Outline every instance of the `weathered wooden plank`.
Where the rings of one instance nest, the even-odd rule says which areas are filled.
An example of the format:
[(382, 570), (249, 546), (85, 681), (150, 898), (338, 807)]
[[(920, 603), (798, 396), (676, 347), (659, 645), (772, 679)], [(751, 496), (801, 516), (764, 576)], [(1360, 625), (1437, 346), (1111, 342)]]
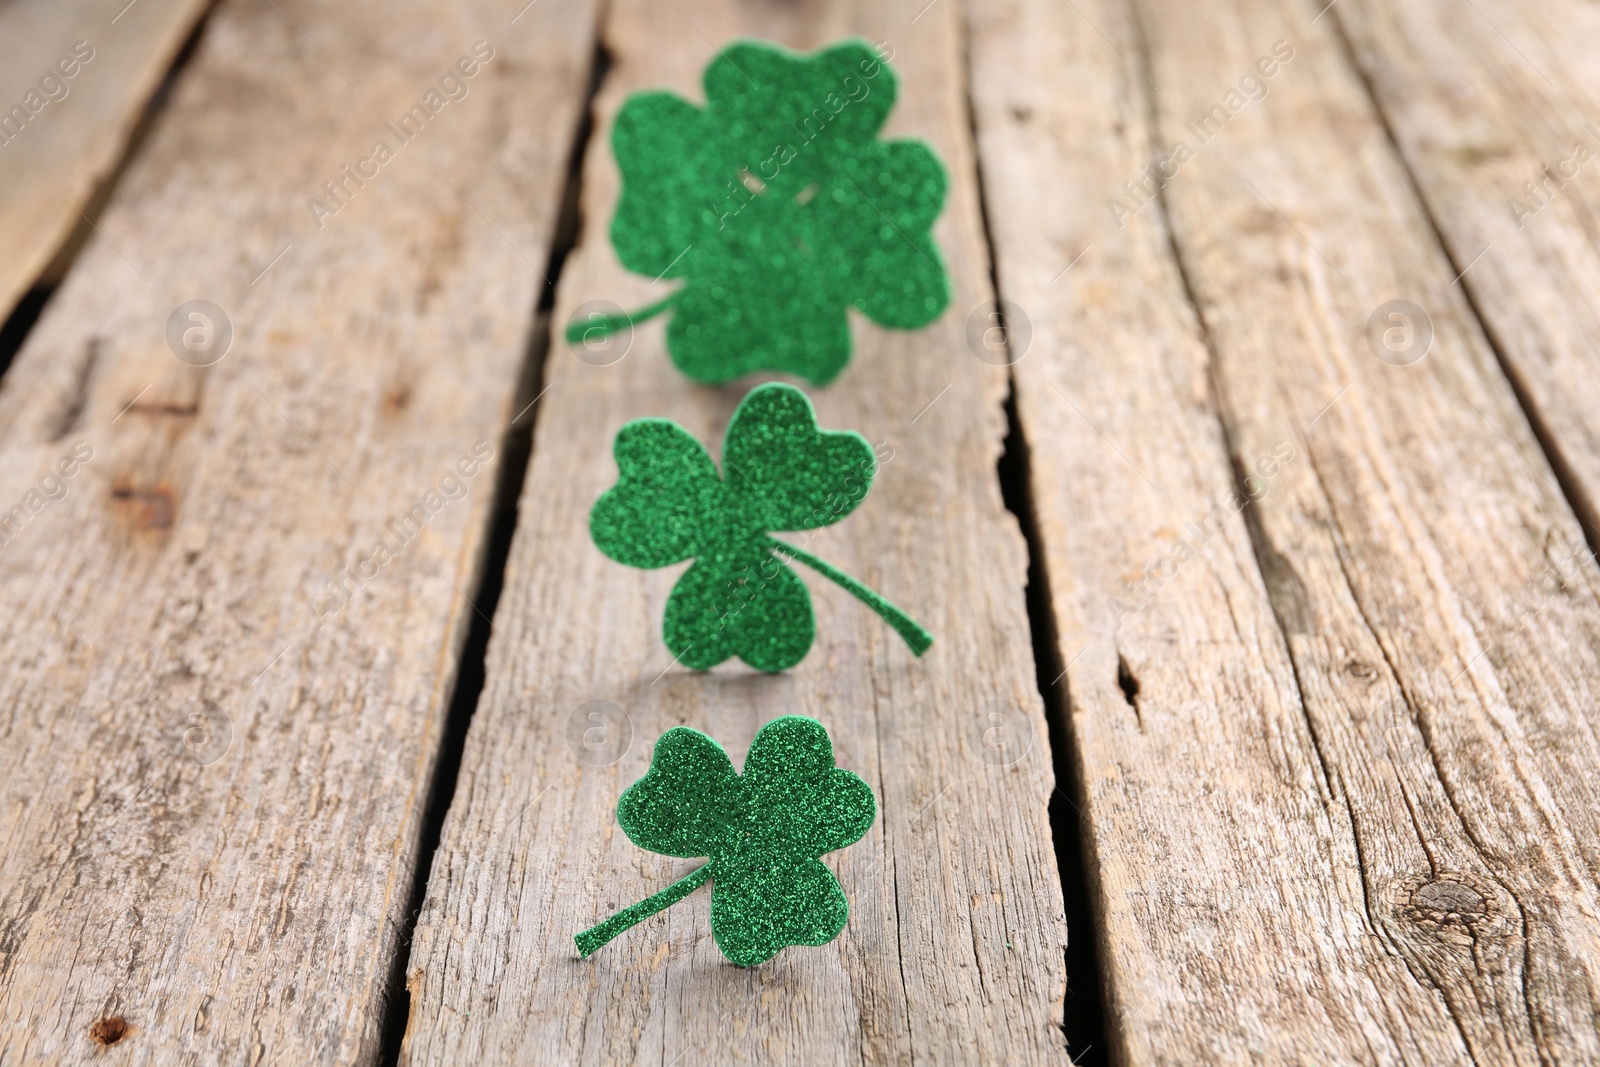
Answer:
[(36, 282), (76, 229), (83, 225), (97, 191), (119, 164), (149, 99), (211, 0), (148, 0), (133, 5), (121, 0), (19, 0), (0, 6), (0, 130), (0, 320), (11, 313), (21, 295)]
[[(1443, 1001), (1396, 956), (1382, 950), (1362, 897), (1360, 849), (1347, 812), (1329, 784), (1285, 643), (1253, 553), (1229, 450), (1209, 382), (1210, 361), (1157, 201), (1114, 222), (1107, 203), (1151, 161), (1151, 120), (1137, 16), (1122, 0), (1060, 4), (1011, 0), (970, 6), (974, 109), (1000, 292), (1021, 311), (1012, 317), (1018, 412), (1029, 450), (1030, 484), (1065, 676), (1059, 694), (1072, 738), (1113, 1061), (1127, 1063), (1452, 1061), (1463, 1052)], [(1288, 423), (1236, 453), (1256, 495), (1272, 499), (1309, 461), (1300, 427)], [(1017, 321), (1030, 324), (1026, 349)]]
[(1600, 532), (1600, 378), (1600, 187), (1593, 164), (1600, 151), (1600, 23), (1593, 6), (1562, 1), (1534, 5), (1477, 0), (1466, 9), (1443, 3), (1375, 3), (1365, 0), (1333, 10), (1453, 259), (1552, 460), (1566, 477), (1574, 505), (1587, 527)]
[[(664, 291), (621, 270), (605, 236), (619, 184), (609, 145), (611, 119), (628, 91), (663, 85), (700, 100), (700, 73), (718, 43), (753, 34), (811, 49), (851, 33), (889, 42), (902, 85), (889, 133), (930, 139), (953, 174), (950, 200), (936, 230), (956, 293), (952, 307), (928, 329), (905, 335), (855, 321), (856, 359), (831, 388), (812, 391), (823, 426), (854, 428), (892, 449), (867, 501), (844, 522), (816, 535), (815, 551), (907, 607), (938, 639), (918, 661), (880, 620), (835, 589), (814, 583), (819, 643), (797, 669), (763, 677), (732, 664), (701, 675), (673, 665), (659, 638), (663, 604), (680, 570), (639, 572), (608, 561), (590, 544), (584, 515), (617, 476), (609, 444), (624, 421), (650, 415), (674, 418), (717, 441), (747, 382), (713, 391), (687, 382), (668, 361), (660, 322), (640, 326), (620, 363), (591, 367), (563, 346), (554, 350), (483, 691), (421, 915), (408, 980), (413, 1004), (403, 1059), (408, 1063), (609, 1062), (1061, 1062), (1065, 927), (1046, 811), (1052, 777), (1024, 607), (1025, 547), (1000, 498), (996, 473), (1007, 374), (976, 359), (963, 339), (968, 311), (990, 295), (963, 89), (963, 35), (955, 6), (818, 4), (791, 11), (761, 4), (627, 1), (610, 11), (606, 41), (613, 60), (583, 183), (585, 230), (561, 280), (556, 322), (590, 298), (638, 307)], [(760, 725), (785, 712), (818, 717), (833, 734), (840, 763), (866, 778), (880, 802), (879, 821), (861, 842), (828, 858), (851, 901), (851, 921), (838, 941), (819, 949), (793, 949), (750, 971), (725, 963), (710, 936), (704, 890), (653, 918), (584, 961), (571, 937), (689, 868), (636, 849), (614, 826), (618, 793), (645, 772), (656, 737), (687, 723), (724, 741), (737, 763)], [(611, 701), (615, 762), (585, 764), (589, 701)], [(984, 736), (999, 725), (1028, 749), (1021, 759), (1003, 764)]]
[[(1156, 126), (1151, 153), (1168, 164), (1162, 198), (1212, 356), (1211, 374), (1232, 460), (1243, 474), (1288, 439), (1305, 458), (1283, 466), (1247, 515), (1269, 595), (1283, 629), (1335, 820), (1350, 820), (1359, 854), (1359, 876), (1339, 888), (1366, 912), (1360, 940), (1374, 967), (1397, 959), (1443, 1001), (1421, 1016), (1389, 1014), (1330, 1050), (1272, 1019), (1246, 1015), (1193, 1033), (1189, 1048), (1151, 1055), (1185, 1063), (1202, 1047), (1218, 1059), (1241, 1059), (1260, 1047), (1268, 1057), (1363, 1062), (1592, 1062), (1600, 1052), (1595, 1023), (1600, 941), (1594, 888), (1599, 750), (1594, 733), (1600, 642), (1600, 576), (1529, 427), (1332, 26), (1313, 3), (1293, 0), (1140, 1), (1137, 11), (1147, 47), (1134, 59), (1149, 80)], [(1283, 981), (1325, 996), (1343, 977), (1291, 957), (1276, 961)], [(1413, 300), (1431, 315), (1431, 347), (1388, 316), (1394, 300)], [(1525, 598), (1546, 577), (1557, 591)], [(1437, 1023), (1444, 1009), (1456, 1035)]]
[[(244, 0), (223, 5), (98, 228), (0, 388), (0, 649), (0, 1062), (89, 1062), (110, 1042), (126, 1062), (360, 1063), (373, 1060), (414, 869), (422, 810), (470, 609), (459, 592), (475, 588), (501, 437), (508, 425), (593, 48), (591, 5), (537, 4), (520, 16), (497, 2), (387, 9)], [(226, 307), (232, 347), (205, 369), (177, 359), (165, 333), (174, 305), (199, 296)], [(347, 166), (368, 173), (319, 229), (307, 204)], [(419, 104), (421, 131), (403, 144), (389, 127)], [(393, 158), (361, 164), (383, 139)]]

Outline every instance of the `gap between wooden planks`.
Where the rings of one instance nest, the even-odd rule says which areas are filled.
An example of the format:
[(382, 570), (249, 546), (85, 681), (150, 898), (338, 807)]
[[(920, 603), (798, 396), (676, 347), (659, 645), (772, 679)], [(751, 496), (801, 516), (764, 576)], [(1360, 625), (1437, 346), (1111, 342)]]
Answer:
[[(0, 1003), (0, 1061), (33, 1064), (95, 1062), (108, 1053), (130, 1062), (352, 1063), (376, 1059), (434, 759), (480, 565), (498, 448), (507, 429), (593, 49), (594, 9), (587, 3), (539, 4), (519, 16), (498, 2), (374, 11), (363, 6), (229, 0), (220, 9), (85, 251), (5, 377), (0, 403), (0, 510), (22, 501), (63, 458), (77, 457), (64, 494), (9, 533), (0, 555)], [(359, 159), (481, 39), (496, 52), (453, 100), (319, 228), (306, 204)], [(226, 356), (203, 370), (178, 361), (164, 333), (175, 305), (199, 296), (225, 305), (235, 334)], [(421, 506), (423, 522), (402, 537), (391, 528)], [(399, 552), (367, 574), (380, 538)], [(351, 602), (336, 604), (329, 583), (343, 583)]]
[(122, 160), (148, 101), (211, 0), (146, 0), (135, 5), (123, 0), (15, 0), (0, 7), (0, 111), (0, 320), (11, 314), (21, 296), (41, 279), (76, 231), (90, 231), (98, 192)]
[[(1596, 1058), (1595, 708), (1600, 599), (1581, 533), (1363, 89), (1319, 4), (1267, 0), (1055, 6), (1023, 1), (973, 9), (977, 112), (1002, 290), (1031, 316), (1039, 357), (1015, 369), (1063, 659), (1097, 896), (1115, 1058), (1123, 1062), (1580, 1063)], [(1270, 90), (1232, 114), (1154, 198), (1128, 190), (1160, 158), (1249, 74)], [(1433, 345), (1415, 361), (1380, 359), (1368, 333), (1374, 310), (1404, 298), (1430, 310)], [(1251, 477), (1258, 500), (1210, 534), (1208, 515)], [(1562, 591), (1526, 609), (1523, 592), (1561, 561)], [(1540, 300), (1535, 277), (1510, 279), (1497, 306)], [(1295, 51), (1267, 80), (1256, 65), (1282, 40)], [(1544, 424), (1565, 449), (1568, 422)], [(1287, 441), (1294, 457), (1263, 468)], [(1198, 550), (1173, 566), (1180, 540)]]
[[(555, 323), (592, 298), (638, 307), (662, 291), (619, 268), (606, 236), (619, 185), (609, 145), (610, 121), (628, 91), (665, 86), (700, 101), (700, 76), (716, 45), (747, 34), (812, 49), (852, 33), (890, 44), (902, 86), (888, 133), (931, 140), (952, 173), (951, 197), (935, 231), (954, 282), (954, 303), (928, 330), (897, 334), (854, 321), (855, 361), (830, 388), (811, 390), (824, 427), (855, 429), (894, 448), (864, 505), (816, 539), (816, 551), (904, 606), (937, 636), (920, 662), (878, 618), (828, 584), (809, 581), (818, 617), (817, 647), (794, 671), (763, 677), (731, 664), (705, 675), (674, 666), (659, 637), (663, 605), (679, 570), (643, 573), (608, 561), (590, 543), (584, 516), (617, 475), (609, 448), (617, 428), (637, 416), (668, 416), (715, 442), (750, 381), (711, 390), (686, 381), (667, 359), (660, 322), (639, 328), (620, 363), (590, 367), (560, 343), (551, 351), (541, 415), (486, 674), (412, 952), (405, 1063), (619, 1062), (1061, 1062), (1065, 927), (1046, 810), (1053, 780), (1024, 604), (1025, 546), (999, 495), (997, 469), (1007, 372), (978, 360), (964, 340), (967, 314), (991, 296), (964, 95), (964, 34), (956, 6), (891, 3), (881, 10), (822, 3), (794, 10), (707, 0), (660, 5), (628, 1), (609, 11), (605, 43), (614, 58), (585, 167), (583, 235), (560, 284)], [(617, 795), (646, 771), (655, 739), (670, 726), (689, 724), (722, 740), (738, 763), (760, 724), (786, 712), (816, 716), (832, 731), (839, 763), (866, 778), (879, 800), (880, 818), (863, 841), (828, 858), (852, 904), (849, 926), (830, 946), (792, 949), (748, 971), (727, 964), (709, 936), (707, 893), (695, 894), (580, 961), (572, 935), (679, 876), (687, 865), (638, 850), (614, 826)], [(593, 701), (608, 701), (619, 754), (607, 765), (586, 765), (581, 739)], [(997, 717), (1030, 747), (1018, 762), (999, 764), (984, 743)]]

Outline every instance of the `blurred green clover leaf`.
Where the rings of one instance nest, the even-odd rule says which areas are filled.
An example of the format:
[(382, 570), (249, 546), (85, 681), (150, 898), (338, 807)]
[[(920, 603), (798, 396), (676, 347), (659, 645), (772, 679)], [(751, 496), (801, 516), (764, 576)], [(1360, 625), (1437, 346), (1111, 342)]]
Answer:
[(774, 673), (796, 665), (807, 653), (816, 633), (810, 595), (786, 562), (797, 559), (873, 607), (920, 657), (934, 640), (926, 630), (883, 597), (822, 560), (769, 534), (817, 529), (840, 520), (864, 499), (876, 469), (875, 451), (858, 433), (819, 431), (811, 402), (799, 388), (770, 382), (749, 392), (733, 414), (724, 438), (722, 474), (698, 439), (670, 420), (653, 418), (631, 421), (618, 432), (613, 446), (620, 480), (600, 497), (589, 515), (592, 540), (605, 555), (624, 565), (651, 569), (696, 560), (678, 580), (666, 604), (662, 635), (678, 662), (705, 671), (735, 655), (755, 669)]
[(922, 141), (877, 139), (896, 97), (896, 77), (868, 43), (852, 39), (804, 56), (762, 41), (740, 41), (727, 46), (704, 70), (705, 107), (666, 91), (632, 94), (617, 115), (611, 142), (624, 185), (611, 228), (613, 247), (626, 269), (658, 280), (684, 278), (682, 287), (662, 301), (633, 313), (573, 321), (568, 342), (583, 344), (671, 308), (666, 342), (675, 364), (693, 380), (717, 384), (754, 371), (788, 372), (819, 386), (833, 379), (849, 361), (851, 345), (847, 311), (852, 306), (885, 328), (916, 329), (934, 320), (950, 302), (949, 282), (930, 228), (944, 205), (947, 177), (935, 153)]
[(830, 737), (819, 722), (797, 716), (782, 716), (761, 729), (750, 747), (741, 777), (722, 747), (706, 734), (683, 726), (668, 730), (657, 742), (648, 773), (623, 793), (617, 805), (617, 820), (629, 838), (642, 849), (679, 858), (707, 857), (708, 862), (668, 887), (574, 937), (584, 958), (635, 924), (683, 898), (710, 879), (713, 883), (710, 928), (727, 959), (741, 967), (761, 963), (789, 945), (824, 945), (837, 936), (847, 921), (849, 905), (836, 877), (817, 857), (857, 842), (871, 826), (877, 810), (871, 789), (856, 774), (836, 768)]

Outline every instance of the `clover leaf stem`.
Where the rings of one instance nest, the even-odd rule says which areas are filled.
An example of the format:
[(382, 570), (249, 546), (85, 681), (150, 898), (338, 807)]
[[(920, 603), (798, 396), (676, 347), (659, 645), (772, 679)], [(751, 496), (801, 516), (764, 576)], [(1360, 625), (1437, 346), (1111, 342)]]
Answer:
[(587, 957), (614, 938), (643, 920), (684, 898), (708, 880), (713, 872), (709, 862), (662, 890), (645, 899), (626, 908), (599, 924), (576, 935), (574, 939), (582, 956)]
[(933, 643), (933, 637), (927, 630), (878, 593), (824, 561), (776, 538), (768, 537), (769, 546), (781, 555), (796, 559), (836, 583), (873, 609), (904, 639), (915, 655), (921, 657)]
[(612, 316), (591, 315), (588, 319), (571, 323), (566, 332), (567, 341), (573, 345), (583, 344), (606, 336), (619, 330), (647, 320), (671, 307), (680, 295), (680, 290), (655, 303), (630, 313), (626, 312)]

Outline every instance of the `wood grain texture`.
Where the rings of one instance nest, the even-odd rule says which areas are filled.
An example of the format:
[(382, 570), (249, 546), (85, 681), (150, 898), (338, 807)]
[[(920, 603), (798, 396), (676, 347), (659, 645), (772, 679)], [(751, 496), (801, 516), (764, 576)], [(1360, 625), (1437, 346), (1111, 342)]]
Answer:
[[(86, 250), (17, 358), (0, 391), (0, 513), (10, 521), (0, 553), (0, 995), (0, 1062), (357, 1063), (373, 1061), (414, 870), (421, 815), (467, 621), (484, 543), (495, 463), (512, 409), (593, 47), (593, 8), (581, 3), (537, 5), (512, 26), (506, 4), (337, 6), (243, 0), (223, 5)], [(318, 229), (306, 202), (358, 159), (480, 39), (495, 50), (462, 97), (445, 105)], [(227, 355), (204, 370), (177, 360), (164, 334), (173, 307), (197, 296), (225, 305), (234, 333)], [(46, 476), (80, 445), (93, 454), (66, 478)]]
[(24, 292), (38, 280), (75, 231), (84, 226), (98, 190), (119, 164), (147, 103), (211, 0), (147, 0), (131, 5), (125, 0), (15, 0), (0, 6), (0, 140), (0, 320), (9, 315)]
[(1577, 512), (1591, 531), (1600, 531), (1600, 282), (1600, 77), (1600, 13), (1593, 5), (1567, 2), (1528, 4), (1478, 0), (1462, 11), (1445, 4), (1378, 3), (1362, 0), (1333, 9), (1384, 116), (1510, 376), (1517, 385), (1547, 451), (1567, 480)]
[[(913, 3), (772, 5), (628, 0), (609, 12), (606, 44), (615, 61), (599, 99), (597, 131), (585, 164), (582, 237), (561, 281), (556, 323), (592, 298), (636, 308), (665, 290), (620, 269), (606, 235), (619, 184), (608, 141), (612, 117), (628, 92), (663, 85), (700, 101), (700, 74), (717, 43), (752, 34), (811, 49), (851, 33), (890, 44), (902, 85), (888, 135), (928, 138), (952, 174), (951, 196), (935, 230), (953, 281), (953, 305), (926, 330), (894, 334), (854, 318), (855, 360), (831, 388), (811, 390), (823, 427), (854, 429), (893, 449), (865, 502), (845, 521), (818, 533), (810, 548), (903, 606), (937, 636), (921, 661), (864, 606), (809, 574), (819, 633), (809, 657), (790, 672), (764, 677), (732, 664), (702, 675), (674, 666), (659, 637), (664, 603), (681, 568), (640, 572), (609, 561), (590, 544), (584, 516), (616, 476), (610, 441), (625, 421), (649, 415), (675, 419), (716, 443), (749, 381), (711, 390), (686, 381), (669, 362), (659, 321), (636, 329), (628, 355), (609, 367), (588, 366), (563, 345), (551, 351), (533, 454), (479, 706), (420, 918), (409, 977), (412, 1000), (404, 1063), (751, 1063), (1062, 1062), (1065, 922), (1046, 812), (1053, 776), (1024, 607), (1025, 546), (1001, 499), (996, 472), (1007, 374), (978, 360), (963, 341), (967, 313), (990, 295), (963, 87), (963, 33), (955, 6)], [(879, 800), (879, 819), (861, 842), (827, 857), (851, 903), (849, 926), (827, 947), (790, 949), (752, 970), (728, 965), (711, 939), (705, 889), (633, 929), (586, 961), (577, 957), (572, 935), (667, 884), (692, 866), (641, 851), (615, 828), (617, 796), (645, 772), (656, 737), (672, 726), (691, 725), (723, 741), (738, 765), (759, 726), (786, 712), (818, 717), (833, 735), (838, 763), (864, 777)], [(1005, 729), (1026, 754), (1008, 763), (986, 741)], [(586, 765), (584, 734), (622, 751)], [(612, 702), (611, 721), (589, 719), (591, 700)]]
[[(1320, 4), (1295, 0), (1140, 1), (1143, 57), (1158, 121), (1153, 151), (1164, 156), (1181, 139), (1195, 152), (1162, 189), (1181, 263), (1210, 346), (1217, 399), (1234, 464), (1247, 470), (1284, 438), (1297, 441), (1306, 461), (1285, 467), (1247, 515), (1269, 595), (1282, 625), (1334, 814), (1354, 827), (1367, 951), (1402, 965), (1439, 994), (1455, 1034), (1438, 1026), (1439, 1014), (1392, 1014), (1351, 1034), (1341, 1050), (1307, 1050), (1290, 1030), (1276, 1036), (1277, 1045), (1322, 1062), (1587, 1063), (1600, 1056), (1596, 1027), (1600, 937), (1596, 898), (1596, 698), (1600, 680), (1600, 580), (1577, 523), (1472, 312), (1367, 94)], [(1399, 298), (1424, 307), (1433, 336), (1401, 359), (1381, 342), (1392, 321), (1373, 314)], [(1284, 959), (1285, 977), (1325, 996), (1337, 978)], [(1245, 79), (1277, 47), (1281, 64), (1263, 97)], [(1217, 129), (1196, 131), (1209, 113)]]
[[(969, 6), (974, 108), (1000, 292), (1021, 309), (1013, 324), (1017, 409), (1030, 454), (1030, 485), (1065, 677), (1058, 692), (1074, 746), (1082, 827), (1114, 1062), (1135, 1064), (1371, 1062), (1405, 1057), (1422, 1064), (1458, 1061), (1464, 1052), (1442, 999), (1383, 946), (1363, 899), (1360, 848), (1348, 812), (1327, 778), (1285, 643), (1251, 545), (1226, 436), (1218, 418), (1204, 339), (1185, 290), (1159, 201), (1115, 221), (1108, 205), (1153, 157), (1148, 92), (1136, 15), (1120, 0), (1075, 4), (1011, 0)], [(1268, 500), (1308, 468), (1302, 435), (1287, 423), (1276, 438), (1261, 435), (1236, 456)], [(1026, 319), (1032, 332), (1025, 351), (1016, 321)]]

